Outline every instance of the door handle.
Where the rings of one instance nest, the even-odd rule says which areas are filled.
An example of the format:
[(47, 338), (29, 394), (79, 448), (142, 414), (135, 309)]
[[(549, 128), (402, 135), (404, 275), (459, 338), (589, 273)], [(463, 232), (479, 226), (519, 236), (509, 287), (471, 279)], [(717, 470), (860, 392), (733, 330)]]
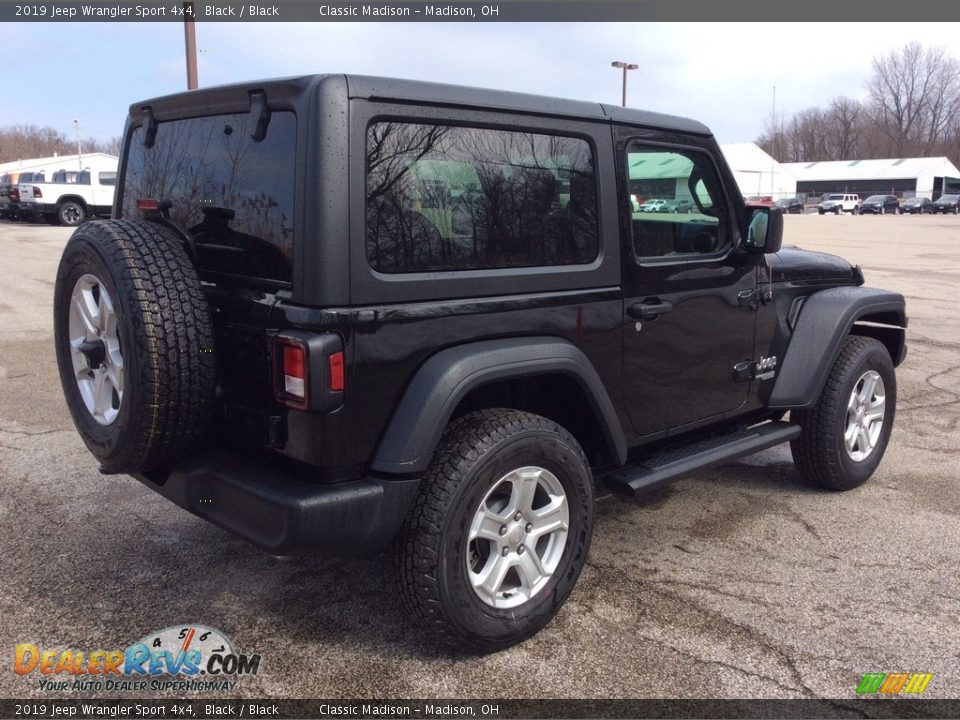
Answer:
[(673, 310), (673, 304), (668, 301), (662, 301), (657, 298), (651, 298), (634, 304), (628, 308), (628, 315), (634, 319), (653, 320)]

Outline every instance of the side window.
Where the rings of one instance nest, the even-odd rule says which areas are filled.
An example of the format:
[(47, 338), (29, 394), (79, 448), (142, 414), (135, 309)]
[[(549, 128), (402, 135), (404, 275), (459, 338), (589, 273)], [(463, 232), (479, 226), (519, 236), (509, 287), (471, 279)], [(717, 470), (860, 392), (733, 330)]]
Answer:
[(631, 142), (627, 148), (626, 164), (630, 196), (633, 251), (637, 259), (689, 259), (721, 252), (729, 244), (727, 213), (720, 184), (708, 156), (701, 152), (682, 149), (670, 150)]
[(394, 122), (376, 122), (367, 131), (366, 185), (367, 251), (369, 263), (375, 270), (386, 273), (454, 271), (584, 264), (594, 261), (599, 251), (594, 169), (590, 145), (583, 139), (514, 131)]
[(101, 185), (108, 186), (115, 186), (117, 181), (117, 174), (114, 170), (110, 172), (99, 172), (99, 181)]

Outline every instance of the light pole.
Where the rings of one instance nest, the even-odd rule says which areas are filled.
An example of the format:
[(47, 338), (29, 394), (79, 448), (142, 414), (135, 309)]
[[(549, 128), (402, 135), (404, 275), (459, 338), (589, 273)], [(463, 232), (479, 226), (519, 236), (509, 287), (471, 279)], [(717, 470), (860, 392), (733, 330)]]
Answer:
[(187, 81), (188, 90), (198, 89), (198, 79), (195, 22), (194, 23), (195, 3), (191, 0), (187, 0), (183, 5)]
[(631, 64), (621, 61), (613, 61), (610, 66), (622, 69), (622, 106), (626, 107), (627, 78), (627, 71), (638, 69), (638, 64)]
[(771, 171), (771, 198), (774, 194), (774, 185), (776, 144), (778, 131), (776, 119), (776, 87), (774, 84), (773, 88), (772, 111), (773, 140), (771, 150), (772, 150)]
[(81, 138), (80, 131), (80, 124), (79, 119), (74, 119), (75, 129), (76, 127), (78, 158), (78, 166), (81, 171), (83, 169), (82, 158)]

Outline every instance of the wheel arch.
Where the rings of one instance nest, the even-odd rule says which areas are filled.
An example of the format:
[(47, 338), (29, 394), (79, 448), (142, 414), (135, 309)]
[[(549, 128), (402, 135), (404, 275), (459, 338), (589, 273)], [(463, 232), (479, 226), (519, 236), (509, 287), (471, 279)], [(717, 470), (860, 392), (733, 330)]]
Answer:
[(446, 425), (456, 416), (483, 407), (503, 406), (505, 397), (512, 408), (542, 414), (566, 427), (590, 454), (621, 465), (626, 459), (626, 440), (613, 404), (603, 384), (589, 360), (576, 346), (560, 338), (535, 337), (481, 341), (445, 349), (430, 357), (415, 374), (394, 413), (380, 442), (371, 467), (372, 471), (393, 474), (420, 473), (427, 469)]
[(802, 306), (768, 402), (768, 407), (775, 409), (801, 409), (811, 407), (815, 402), (840, 351), (843, 339), (849, 335), (872, 337), (883, 343), (889, 353), (895, 367), (902, 362), (906, 354), (905, 330), (907, 325), (904, 297), (900, 294), (878, 289), (862, 287), (839, 287), (819, 291), (809, 296)]
[(58, 210), (65, 202), (74, 202), (81, 206), (86, 211), (88, 211), (88, 207), (86, 201), (81, 196), (75, 195), (65, 195), (58, 198), (56, 205)]

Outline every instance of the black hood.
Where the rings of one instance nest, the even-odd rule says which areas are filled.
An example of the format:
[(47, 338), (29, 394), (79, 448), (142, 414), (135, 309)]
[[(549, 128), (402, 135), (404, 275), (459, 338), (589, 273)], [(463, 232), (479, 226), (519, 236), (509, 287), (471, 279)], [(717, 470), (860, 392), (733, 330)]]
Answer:
[(843, 284), (856, 281), (857, 275), (850, 263), (839, 257), (829, 254), (803, 250), (794, 246), (784, 247), (770, 259), (772, 282), (798, 282), (823, 281)]

